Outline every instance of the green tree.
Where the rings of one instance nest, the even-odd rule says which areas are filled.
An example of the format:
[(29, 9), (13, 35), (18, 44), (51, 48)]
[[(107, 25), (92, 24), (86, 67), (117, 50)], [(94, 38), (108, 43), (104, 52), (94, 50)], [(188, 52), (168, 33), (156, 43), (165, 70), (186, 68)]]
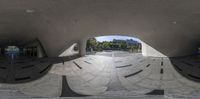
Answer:
[(103, 42), (103, 46), (102, 44), (103, 49), (107, 49), (111, 47), (110, 46), (109, 42)]
[(97, 45), (97, 51), (102, 51), (103, 50), (102, 47), (102, 43), (98, 42)]
[(97, 42), (95, 38), (91, 38), (87, 40), (86, 48), (89, 49), (93, 48), (91, 49), (95, 50), (97, 46)]
[(125, 50), (127, 49), (127, 45), (125, 41), (119, 43), (119, 48)]

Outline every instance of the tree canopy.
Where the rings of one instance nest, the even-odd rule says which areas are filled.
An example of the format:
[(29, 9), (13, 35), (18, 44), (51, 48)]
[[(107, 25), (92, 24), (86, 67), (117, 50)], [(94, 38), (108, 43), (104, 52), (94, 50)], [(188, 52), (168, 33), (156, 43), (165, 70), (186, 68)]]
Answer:
[(127, 43), (128, 40), (118, 40), (114, 39), (113, 41), (108, 41), (98, 42), (95, 38), (91, 38), (87, 40), (87, 44), (86, 47), (87, 47), (87, 51), (91, 51), (91, 49), (95, 51), (110, 50), (125, 50), (123, 51), (132, 50), (141, 50), (141, 43), (137, 43), (131, 44)]

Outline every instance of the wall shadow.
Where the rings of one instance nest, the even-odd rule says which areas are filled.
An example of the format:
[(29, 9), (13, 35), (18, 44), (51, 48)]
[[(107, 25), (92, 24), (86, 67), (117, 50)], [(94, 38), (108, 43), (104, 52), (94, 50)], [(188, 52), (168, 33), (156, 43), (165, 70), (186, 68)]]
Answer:
[(180, 73), (183, 76), (191, 80), (196, 82), (200, 82), (200, 71), (199, 73), (200, 69), (200, 55), (190, 55), (190, 56), (174, 57), (169, 58), (176, 71)]
[(63, 63), (63, 62), (72, 60), (77, 58), (81, 56), (79, 55), (74, 55), (72, 56), (58, 57), (40, 58), (26, 58), (13, 60), (5, 59), (1, 59), (0, 62), (0, 83), (9, 83), (13, 84), (20, 83), (24, 83), (36, 80), (42, 77), (47, 74), (50, 69), (51, 69), (53, 63), (54, 64), (59, 63)]

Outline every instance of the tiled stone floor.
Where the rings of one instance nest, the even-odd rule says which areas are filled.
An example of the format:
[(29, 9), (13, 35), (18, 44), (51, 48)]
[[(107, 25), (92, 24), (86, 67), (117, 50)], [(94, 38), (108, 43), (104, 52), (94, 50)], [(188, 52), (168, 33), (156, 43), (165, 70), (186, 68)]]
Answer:
[[(200, 90), (200, 83), (189, 80), (178, 73), (174, 68), (169, 58), (144, 57), (140, 54), (133, 54), (118, 52), (114, 52), (106, 54), (106, 52), (102, 53), (98, 53), (95, 55), (91, 55), (74, 60), (77, 63), (76, 65), (73, 62), (65, 63), (65, 69), (67, 73), (68, 81), (69, 84), (74, 91), (80, 94), (93, 95), (97, 95), (110, 96), (114, 95), (121, 96), (144, 95), (155, 90), (164, 90), (165, 95), (170, 96), (185, 96), (198, 95), (198, 91)], [(77, 68), (78, 63), (82, 69)]]
[[(140, 54), (132, 54), (125, 52), (102, 52), (95, 55), (89, 55), (74, 60), (61, 63), (54, 64), (50, 71), (43, 77), (37, 80), (31, 82), (19, 84), (1, 84), (0, 89), (6, 89), (19, 90), (20, 92), (33, 97), (42, 97), (40, 96), (49, 97), (57, 97), (64, 96), (71, 93), (69, 92), (63, 93), (63, 85), (63, 77), (66, 77), (66, 82), (69, 88), (64, 90), (69, 90), (69, 89), (78, 95), (87, 95), (85, 96), (75, 96), (70, 98), (107, 98), (126, 99), (130, 98), (132, 99), (136, 98), (143, 99), (154, 99), (177, 98), (186, 98), (198, 99), (200, 91), (200, 83), (190, 80), (180, 74), (179, 74), (178, 70), (175, 70), (174, 65), (182, 69), (183, 73), (193, 74), (199, 72), (192, 69), (188, 68), (189, 63), (194, 63), (194, 61), (197, 61), (193, 68), (197, 65), (198, 60), (194, 60), (190, 55), (189, 59), (185, 57), (175, 58), (170, 58), (162, 57), (158, 58), (154, 57), (144, 57)], [(182, 60), (189, 62), (185, 65), (179, 61)], [(156, 96), (156, 90), (160, 95)], [(154, 93), (153, 94), (149, 96), (150, 93)]]

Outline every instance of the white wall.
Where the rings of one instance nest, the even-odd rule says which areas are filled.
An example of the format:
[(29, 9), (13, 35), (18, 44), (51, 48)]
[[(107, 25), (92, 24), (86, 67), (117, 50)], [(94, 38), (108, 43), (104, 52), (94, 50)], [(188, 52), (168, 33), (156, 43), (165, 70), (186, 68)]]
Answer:
[(158, 51), (144, 42), (142, 42), (142, 54), (143, 56), (147, 56), (160, 57), (167, 57), (167, 56)]
[(80, 53), (78, 51), (74, 51), (74, 47), (78, 44), (76, 43), (75, 43), (72, 45), (62, 53), (59, 55), (59, 57), (68, 56), (74, 55)]

